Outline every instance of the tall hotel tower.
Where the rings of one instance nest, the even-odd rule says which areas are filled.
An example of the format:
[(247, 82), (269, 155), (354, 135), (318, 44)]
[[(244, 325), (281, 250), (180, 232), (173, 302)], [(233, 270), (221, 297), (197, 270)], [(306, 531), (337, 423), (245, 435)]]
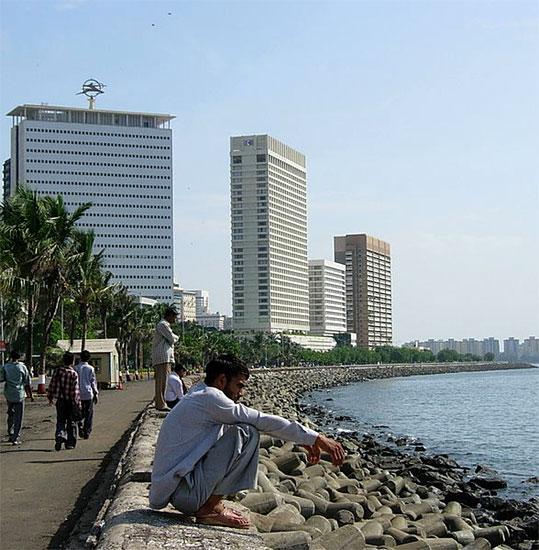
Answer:
[(232, 261), (233, 327), (236, 331), (256, 330), (276, 332), (287, 331), (309, 331), (309, 288), (307, 254), (307, 221), (305, 156), (299, 152), (267, 135), (250, 135), (230, 138)]
[(7, 114), (13, 118), (11, 134), (11, 157), (8, 195), (13, 195), (18, 184), (23, 184), (43, 195), (62, 195), (67, 208), (72, 210), (82, 203), (91, 202), (92, 206), (81, 219), (78, 227), (95, 230), (95, 250), (104, 249), (104, 267), (113, 274), (113, 281), (123, 283), (132, 294), (167, 302), (172, 302), (173, 268), (172, 229), (172, 145), (170, 123), (172, 115), (89, 109), (42, 105), (21, 105)]
[(365, 234), (334, 236), (334, 253), (335, 261), (344, 265), (346, 269), (346, 293), (347, 327), (349, 332), (355, 332), (357, 336), (357, 345), (369, 348), (392, 344), (391, 261), (389, 243)]

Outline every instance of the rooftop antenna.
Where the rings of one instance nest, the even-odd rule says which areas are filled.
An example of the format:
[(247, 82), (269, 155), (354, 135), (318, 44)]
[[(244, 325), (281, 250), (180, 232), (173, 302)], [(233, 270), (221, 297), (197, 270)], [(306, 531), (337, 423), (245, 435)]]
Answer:
[(89, 108), (90, 110), (94, 109), (95, 105), (95, 98), (100, 94), (104, 93), (103, 89), (105, 85), (94, 79), (89, 79), (84, 82), (82, 86), (82, 90), (75, 95), (79, 95), (83, 94), (87, 97), (89, 104)]

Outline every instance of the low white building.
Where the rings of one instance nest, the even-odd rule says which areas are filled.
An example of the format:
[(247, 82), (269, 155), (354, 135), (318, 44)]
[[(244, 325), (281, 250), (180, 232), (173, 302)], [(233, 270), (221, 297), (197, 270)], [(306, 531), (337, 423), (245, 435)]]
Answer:
[[(95, 367), (96, 379), (99, 387), (104, 388), (115, 388), (119, 385), (120, 379), (119, 353), (118, 352), (116, 339), (87, 339), (85, 343), (85, 349), (90, 352), (91, 356), (90, 364)], [(69, 340), (59, 340), (56, 345), (64, 351), (70, 351), (75, 354), (77, 363), (79, 361), (81, 349), (82, 340), (78, 339), (73, 341), (71, 346)]]
[(214, 328), (218, 330), (225, 330), (225, 316), (218, 313), (207, 313), (198, 315), (196, 320), (197, 324), (203, 327), (210, 328)]
[(299, 345), (304, 348), (309, 349), (316, 351), (330, 351), (336, 346), (336, 342), (334, 338), (330, 336), (304, 335), (288, 334), (286, 335), (290, 340), (290, 341)]

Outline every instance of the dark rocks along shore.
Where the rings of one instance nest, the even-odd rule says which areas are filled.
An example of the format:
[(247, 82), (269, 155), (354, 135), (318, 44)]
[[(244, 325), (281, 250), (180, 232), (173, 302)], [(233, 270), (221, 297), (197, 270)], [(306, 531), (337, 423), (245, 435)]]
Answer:
[[(289, 549), (340, 550), (359, 548), (398, 548), (404, 550), (430, 549), (434, 550), (512, 548), (523, 550), (539, 549), (539, 505), (532, 499), (526, 502), (500, 499), (495, 491), (506, 483), (494, 472), (484, 466), (470, 478), (465, 469), (446, 455), (429, 456), (418, 442), (416, 452), (401, 453), (397, 447), (382, 445), (371, 436), (357, 433), (337, 436), (347, 451), (346, 461), (341, 468), (333, 466), (325, 455), (318, 465), (308, 465), (303, 447), (262, 435), (261, 441), (258, 488), (235, 495), (235, 500), (250, 511), (251, 520), (268, 548)], [(520, 367), (494, 364), (451, 364), (447, 365), (414, 365), (267, 370), (255, 372), (250, 380), (246, 404), (265, 412), (295, 419), (316, 429), (327, 424), (327, 413), (318, 407), (301, 407), (300, 400), (305, 392), (375, 378)], [(333, 417), (332, 424), (340, 421)]]

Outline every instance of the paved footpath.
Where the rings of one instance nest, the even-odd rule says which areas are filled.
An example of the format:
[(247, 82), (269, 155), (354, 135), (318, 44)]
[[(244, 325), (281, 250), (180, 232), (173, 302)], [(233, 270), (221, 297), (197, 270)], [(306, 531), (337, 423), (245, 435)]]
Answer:
[(5, 399), (0, 396), (0, 481), (0, 549), (5, 550), (38, 550), (48, 548), (60, 548), (60, 543), (76, 522), (80, 513), (92, 505), (92, 495), (99, 491), (101, 476), (95, 476), (110, 462), (111, 450), (119, 456), (120, 450), (113, 449), (137, 417), (153, 397), (153, 380), (129, 382), (124, 391), (106, 390), (100, 391), (100, 401), (94, 409), (94, 423), (93, 432), (89, 440), (79, 440), (76, 449), (56, 452), (54, 446), (55, 408), (47, 406), (46, 398), (38, 397), (33, 404), (27, 400), (23, 425), (21, 446), (16, 447), (7, 442), (6, 410)]

